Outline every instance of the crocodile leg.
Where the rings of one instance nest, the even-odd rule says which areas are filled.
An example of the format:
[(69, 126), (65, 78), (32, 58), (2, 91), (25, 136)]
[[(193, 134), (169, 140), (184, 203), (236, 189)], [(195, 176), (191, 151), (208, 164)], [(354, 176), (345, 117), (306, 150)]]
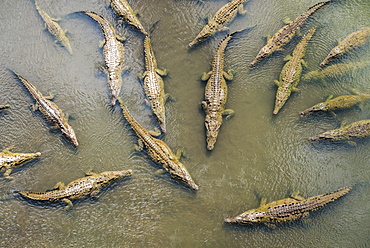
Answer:
[(56, 185), (52, 188), (55, 189), (64, 189), (66, 187), (64, 183), (63, 182), (60, 182), (56, 183)]
[(292, 198), (299, 201), (305, 200), (305, 197), (304, 199), (301, 195), (300, 197), (299, 194), (301, 192), (298, 191), (296, 191), (292, 193), (291, 198)]
[(68, 206), (64, 207), (64, 210), (68, 210), (73, 207), (73, 205), (72, 201), (67, 198), (63, 198), (65, 199), (62, 199), (62, 202), (66, 203), (67, 205)]
[(157, 68), (156, 71), (159, 75), (163, 77), (168, 75), (168, 70), (167, 69), (161, 70)]
[(247, 12), (244, 8), (243, 4), (241, 4), (238, 8), (238, 14), (243, 15), (245, 15)]
[(13, 145), (9, 147), (2, 150), (2, 153), (7, 154), (9, 154), (11, 149), (12, 149), (16, 146)]
[(204, 72), (201, 76), (201, 80), (203, 81), (207, 81), (210, 77), (212, 75), (212, 71), (208, 72), (209, 73)]
[(227, 117), (224, 119), (228, 120), (235, 114), (234, 110), (230, 109), (227, 109), (223, 111), (222, 115), (225, 116)]
[(14, 179), (14, 177), (9, 176), (12, 170), (13, 169), (9, 168), (4, 172), (3, 177), (7, 179), (12, 180)]
[(229, 81), (233, 80), (234, 75), (234, 71), (231, 69), (229, 70), (227, 71), (229, 72), (225, 72), (224, 70), (223, 74), (224, 78)]

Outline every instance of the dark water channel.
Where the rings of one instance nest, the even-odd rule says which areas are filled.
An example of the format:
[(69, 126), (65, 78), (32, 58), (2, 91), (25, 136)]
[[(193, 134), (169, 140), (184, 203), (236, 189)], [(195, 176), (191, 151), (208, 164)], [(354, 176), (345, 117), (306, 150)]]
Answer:
[[(225, 67), (237, 73), (229, 88), (227, 107), (235, 110), (235, 116), (223, 124), (214, 150), (210, 152), (206, 149), (203, 111), (198, 108), (203, 97), (205, 85), (198, 79), (202, 73), (210, 70), (211, 61), (218, 43), (226, 33), (219, 33), (189, 52), (187, 45), (204, 26), (203, 18), (213, 14), (228, 1), (204, 0), (203, 5), (194, 0), (130, 0), (131, 6), (139, 11), (142, 23), (148, 28), (156, 21), (160, 21), (152, 33), (152, 43), (159, 67), (169, 69), (170, 75), (164, 79), (166, 92), (171, 93), (177, 101), (167, 103), (167, 134), (162, 137), (173, 149), (184, 148), (187, 155), (182, 161), (200, 187), (197, 193), (192, 192), (165, 175), (156, 175), (157, 166), (143, 153), (135, 152), (134, 145), (137, 139), (123, 117), (120, 108), (110, 106), (105, 75), (97, 71), (104, 58), (98, 42), (103, 39), (99, 26), (86, 16), (71, 13), (84, 10), (97, 12), (112, 22), (127, 39), (125, 43), (125, 63), (132, 69), (123, 75), (124, 82), (121, 93), (134, 117), (146, 128), (152, 129), (156, 123), (144, 101), (142, 85), (137, 76), (144, 68), (142, 37), (133, 27), (118, 25), (116, 16), (103, 0), (39, 0), (39, 5), (53, 17), (65, 17), (59, 24), (69, 30), (74, 55), (70, 55), (63, 47), (53, 44), (53, 37), (43, 29), (43, 23), (31, 0), (0, 0), (0, 104), (10, 104), (12, 108), (0, 113), (0, 149), (15, 145), (16, 152), (42, 152), (41, 158), (13, 172), (14, 181), (0, 180), (0, 195), (16, 190), (46, 191), (60, 181), (67, 183), (82, 176), (89, 170), (96, 171), (133, 169), (132, 179), (121, 181), (102, 193), (98, 200), (78, 201), (71, 211), (64, 212), (61, 205), (39, 205), (17, 199), (0, 202), (0, 247), (368, 247), (370, 242), (370, 198), (369, 140), (360, 141), (355, 147), (344, 144), (313, 144), (308, 141), (308, 137), (339, 126), (342, 121), (347, 123), (370, 118), (370, 103), (332, 115), (322, 114), (301, 118), (299, 112), (333, 95), (349, 94), (354, 89), (361, 92), (370, 92), (370, 69), (364, 68), (344, 77), (332, 79), (325, 85), (320, 82), (311, 82), (298, 85), (300, 92), (294, 93), (277, 116), (272, 115), (276, 89), (272, 80), (278, 79), (283, 63), (283, 57), (291, 53), (298, 38), (288, 45), (286, 51), (276, 53), (252, 70), (247, 66), (265, 43), (263, 36), (272, 35), (281, 27), (286, 16), (293, 19), (319, 1), (311, 0), (252, 0), (245, 4), (246, 16), (238, 16), (229, 26), (233, 31), (256, 25), (250, 32), (239, 35), (229, 43), (225, 57)], [(305, 198), (359, 182), (364, 182), (344, 198), (313, 214), (308, 222), (298, 222), (271, 230), (265, 227), (231, 227), (223, 224), (223, 220), (259, 205), (260, 196), (272, 201), (286, 197), (298, 189)], [(303, 34), (316, 25), (317, 31), (308, 46), (306, 58), (308, 66), (305, 72), (318, 69), (318, 65), (338, 40), (362, 27), (370, 26), (370, 4), (368, 0), (343, 0), (323, 8), (313, 15), (302, 29)], [(81, 145), (76, 149), (58, 132), (48, 130), (50, 126), (40, 113), (29, 110), (34, 100), (6, 68), (12, 68), (30, 81), (45, 95), (49, 92), (57, 93), (54, 102), (65, 112), (71, 115), (71, 122)], [(345, 62), (370, 61), (369, 44), (343, 58)]]

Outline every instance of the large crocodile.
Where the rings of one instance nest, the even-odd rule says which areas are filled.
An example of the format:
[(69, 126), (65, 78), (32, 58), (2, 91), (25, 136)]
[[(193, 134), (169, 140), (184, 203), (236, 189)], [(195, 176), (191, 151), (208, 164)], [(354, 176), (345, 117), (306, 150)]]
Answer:
[(164, 83), (162, 77), (167, 75), (167, 70), (161, 70), (157, 68), (157, 63), (152, 49), (151, 42), (149, 36), (145, 36), (144, 45), (145, 63), (146, 71), (139, 77), (143, 80), (145, 93), (149, 100), (147, 104), (151, 106), (153, 113), (158, 121), (163, 132), (166, 132), (165, 103), (169, 95), (164, 93)]
[(4, 105), (0, 105), (0, 110), (10, 108), (10, 105), (6, 104)]
[(359, 138), (364, 138), (370, 136), (370, 120), (362, 120), (360, 121), (354, 122), (348, 125), (343, 126), (337, 129), (331, 130), (315, 136), (309, 138), (310, 141), (325, 140), (327, 140), (333, 142), (344, 141), (352, 145), (356, 144), (355, 140)]
[(306, 199), (298, 195), (298, 192), (293, 193), (291, 197), (276, 201), (271, 202), (266, 204), (266, 199), (262, 199), (260, 206), (256, 209), (252, 209), (240, 214), (233, 218), (224, 219), (226, 223), (243, 224), (264, 224), (270, 227), (275, 227), (276, 224), (289, 222), (308, 217), (309, 213), (319, 209), (329, 203), (347, 194), (352, 188), (351, 186), (347, 186), (332, 192), (311, 197)]
[(126, 120), (127, 120), (138, 137), (138, 147), (141, 151), (145, 146), (148, 154), (152, 159), (154, 161), (162, 166), (172, 177), (181, 181), (187, 185), (194, 190), (198, 190), (199, 188), (195, 183), (187, 170), (183, 164), (179, 160), (180, 154), (178, 153), (175, 155), (165, 142), (153, 137), (157, 135), (156, 133), (147, 130), (138, 123), (130, 113), (121, 98), (118, 98), (124, 116)]
[(329, 96), (325, 102), (321, 102), (305, 110), (300, 113), (301, 115), (305, 115), (310, 113), (317, 112), (332, 111), (342, 109), (350, 108), (356, 105), (357, 104), (367, 100), (370, 99), (370, 92), (368, 93), (360, 94), (362, 93), (353, 92), (356, 94), (352, 95), (344, 95), (334, 98), (333, 99), (333, 95)]
[(38, 12), (43, 20), (45, 24), (45, 28), (56, 38), (56, 42), (58, 42), (66, 48), (70, 54), (74, 54), (73, 53), (68, 37), (66, 36), (67, 30), (63, 30), (57, 22), (57, 21), (61, 20), (59, 19), (51, 18), (45, 11), (41, 9), (36, 1), (34, 1), (35, 6)]
[(65, 186), (62, 182), (57, 183), (52, 190), (44, 192), (20, 191), (14, 192), (19, 194), (24, 198), (37, 201), (48, 202), (57, 202), (62, 201), (68, 205), (63, 209), (67, 210), (73, 206), (72, 200), (79, 199), (90, 196), (95, 197), (99, 194), (102, 189), (114, 183), (119, 179), (126, 177), (131, 176), (133, 170), (124, 170), (122, 171), (106, 171), (98, 174), (90, 172), (86, 174), (89, 176), (74, 180)]
[(52, 99), (52, 96), (43, 96), (41, 92), (33, 85), (20, 75), (9, 69), (9, 70), (13, 72), (22, 83), (28, 90), (36, 102), (34, 106), (34, 110), (39, 109), (42, 114), (51, 122), (58, 127), (65, 136), (76, 146), (78, 146), (78, 142), (74, 131), (72, 127), (68, 123), (68, 115), (64, 114), (60, 108), (53, 102), (48, 99)]
[(317, 81), (319, 80), (326, 84), (326, 79), (335, 78), (341, 77), (347, 74), (354, 72), (354, 71), (370, 65), (370, 63), (368, 62), (351, 62), (349, 63), (340, 63), (327, 66), (327, 67), (312, 71), (309, 72), (302, 76), (301, 81)]
[(359, 47), (365, 44), (370, 36), (370, 27), (367, 27), (360, 30), (352, 33), (346, 37), (343, 41), (339, 42), (337, 46), (332, 49), (328, 55), (323, 61), (319, 66), (323, 66), (335, 58), (339, 57), (347, 52)]
[(283, 47), (290, 42), (297, 33), (299, 33), (301, 27), (310, 16), (320, 8), (325, 5), (336, 0), (331, 0), (329, 1), (321, 2), (311, 7), (305, 12), (294, 20), (295, 21), (290, 22), (283, 27), (278, 31), (270, 38), (268, 39), (267, 44), (263, 47), (261, 49), (256, 57), (250, 64), (251, 67), (263, 59), (271, 54), (276, 51), (283, 50)]
[(115, 12), (128, 23), (136, 28), (145, 35), (148, 35), (143, 26), (137, 17), (135, 13), (129, 4), (126, 0), (107, 0), (107, 1)]
[(21, 164), (25, 162), (40, 156), (41, 154), (40, 152), (32, 153), (14, 153), (9, 151), (14, 147), (8, 147), (10, 148), (3, 149), (1, 153), (0, 154), (0, 172), (4, 172), (3, 176), (8, 179), (12, 179), (14, 178), (10, 176), (10, 174), (14, 168), (16, 168)]
[(309, 41), (316, 30), (315, 28), (312, 28), (302, 39), (293, 52), (292, 56), (288, 56), (284, 59), (288, 61), (284, 66), (280, 75), (280, 81), (275, 80), (275, 82), (278, 87), (276, 95), (275, 107), (272, 114), (277, 114), (283, 106), (293, 91), (299, 90), (295, 87), (298, 85), (305, 62), (303, 59), (306, 53), (306, 48)]
[(243, 7), (243, 4), (249, 0), (232, 0), (232, 1), (228, 3), (219, 9), (216, 13), (209, 21), (207, 25), (205, 25), (201, 31), (196, 37), (189, 45), (189, 47), (193, 47), (194, 45), (221, 30), (227, 30), (229, 29), (225, 26), (233, 20), (236, 16), (238, 12), (241, 14), (247, 13), (246, 12)]
[(117, 35), (112, 25), (106, 19), (99, 15), (93, 12), (85, 11), (84, 13), (89, 16), (93, 19), (101, 26), (105, 39), (103, 45), (103, 50), (105, 63), (105, 67), (102, 67), (106, 73), (108, 78), (108, 84), (110, 92), (112, 105), (115, 105), (122, 85), (122, 72), (125, 68), (124, 67), (124, 48), (122, 42), (125, 39), (122, 37)]
[(224, 53), (229, 41), (234, 35), (241, 31), (237, 31), (233, 33), (226, 36), (219, 44), (212, 62), (212, 69), (208, 73), (204, 72), (201, 77), (201, 81), (207, 81), (205, 89), (205, 100), (201, 102), (206, 115), (205, 120), (206, 133), (207, 149), (212, 151), (216, 142), (221, 125), (223, 121), (223, 116), (226, 116), (226, 120), (230, 118), (234, 115), (234, 111), (231, 109), (224, 109), (227, 100), (228, 90), (226, 80), (233, 80), (233, 73), (232, 69), (227, 72), (224, 71)]

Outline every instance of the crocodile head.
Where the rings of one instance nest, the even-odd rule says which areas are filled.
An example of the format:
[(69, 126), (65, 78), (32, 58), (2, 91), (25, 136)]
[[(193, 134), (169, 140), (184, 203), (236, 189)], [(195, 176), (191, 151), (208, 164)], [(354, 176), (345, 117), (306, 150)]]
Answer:
[(66, 136), (74, 145), (75, 146), (77, 147), (79, 145), (74, 131), (70, 125), (65, 125), (65, 127), (61, 129), (62, 133), (66, 135)]
[(337, 57), (343, 54), (344, 52), (341, 48), (337, 47), (333, 49), (329, 54), (323, 61), (321, 64), (320, 62), (320, 66), (324, 66), (325, 65), (332, 60)]
[(194, 190), (198, 190), (199, 188), (199, 186), (195, 184), (195, 183), (190, 175), (190, 174), (182, 163), (178, 161), (171, 161), (171, 166), (169, 167), (169, 171), (172, 177), (181, 181)]
[(250, 64), (249, 66), (251, 67), (253, 66), (266, 57), (273, 52), (271, 48), (269, 46), (265, 46), (262, 48), (261, 49), (258, 54), (255, 58)]
[(218, 135), (222, 122), (222, 118), (221, 114), (220, 116), (213, 117), (209, 115), (207, 115), (205, 119), (206, 134), (207, 148), (209, 150), (213, 150), (217, 139)]
[(328, 111), (328, 109), (329, 109), (327, 104), (322, 102), (317, 104), (312, 107), (305, 110), (300, 113), (301, 115), (305, 115), (311, 113), (311, 112)]
[(189, 47), (191, 48), (197, 43), (202, 41), (216, 32), (216, 30), (214, 26), (206, 25), (202, 30), (196, 37), (193, 41), (189, 43)]
[(165, 114), (164, 103), (163, 105), (159, 105), (154, 108), (151, 109), (153, 109), (153, 113), (155, 116), (158, 122), (163, 133), (167, 132), (166, 131), (166, 121)]
[(274, 114), (276, 115), (279, 111), (284, 105), (287, 100), (291, 94), (291, 90), (287, 88), (283, 87), (279, 87), (276, 94), (276, 98), (275, 105), (273, 113)]
[(265, 216), (265, 212), (255, 211), (257, 210), (253, 209), (245, 212), (233, 218), (228, 218), (224, 220), (226, 222), (224, 223), (237, 224), (255, 224), (261, 222), (262, 218)]
[(316, 136), (310, 137), (309, 140), (312, 141), (323, 140), (336, 141), (341, 139), (342, 136), (343, 138), (343, 133), (339, 130), (331, 130), (326, 132), (325, 132)]

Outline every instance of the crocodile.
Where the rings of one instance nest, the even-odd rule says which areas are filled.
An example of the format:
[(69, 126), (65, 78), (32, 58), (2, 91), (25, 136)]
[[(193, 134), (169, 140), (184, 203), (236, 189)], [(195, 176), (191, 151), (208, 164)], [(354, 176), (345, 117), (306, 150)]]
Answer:
[(6, 109), (11, 107), (9, 106), (11, 105), (6, 104), (4, 105), (0, 105), (0, 110)]
[(79, 199), (90, 196), (95, 197), (105, 188), (112, 184), (118, 180), (132, 175), (132, 170), (123, 170), (121, 171), (107, 171), (97, 174), (98, 173), (89, 172), (86, 177), (80, 178), (73, 181), (66, 185), (64, 183), (60, 182), (55, 185), (52, 190), (49, 190), (45, 192), (19, 191), (14, 192), (27, 199), (36, 201), (47, 202), (62, 202), (68, 205), (63, 209), (67, 210), (74, 206), (73, 205), (72, 200)]
[(51, 18), (44, 10), (43, 11), (35, 0), (34, 2), (35, 6), (39, 14), (43, 20), (45, 24), (45, 28), (56, 38), (55, 42), (58, 42), (67, 49), (70, 54), (73, 54), (69, 39), (66, 35), (68, 31), (67, 30), (63, 30), (59, 24), (56, 22), (61, 20), (59, 19)]
[(64, 114), (62, 110), (53, 102), (49, 100), (53, 98), (53, 96), (43, 96), (41, 92), (37, 88), (24, 78), (18, 74), (13, 71), (9, 69), (22, 83), (27, 89), (30, 93), (36, 102), (33, 108), (33, 110), (39, 109), (42, 114), (52, 123), (58, 128), (59, 128), (64, 135), (72, 142), (74, 146), (78, 147), (78, 142), (74, 131), (72, 127), (68, 123), (68, 115)]
[(128, 23), (138, 29), (139, 31), (145, 35), (148, 35), (143, 26), (137, 17), (135, 13), (129, 4), (126, 0), (107, 0), (107, 1), (115, 12)]
[(9, 151), (14, 147), (10, 147), (2, 150), (0, 154), (0, 172), (4, 172), (3, 177), (7, 178), (8, 179), (12, 179), (14, 178), (10, 176), (10, 174), (14, 168), (16, 168), (21, 164), (25, 162), (40, 156), (41, 154), (40, 152), (32, 153), (14, 153)]
[(262, 47), (255, 59), (249, 64), (250, 68), (274, 52), (284, 50), (283, 47), (291, 41), (295, 35), (299, 33), (301, 27), (310, 16), (323, 6), (327, 4), (337, 0), (331, 0), (329, 1), (321, 2), (312, 6), (305, 12), (298, 17), (293, 21), (288, 23), (274, 34), (273, 36), (269, 38), (266, 45)]
[(159, 134), (152, 131), (148, 131), (138, 123), (130, 113), (122, 100), (119, 96), (118, 100), (122, 109), (123, 115), (134, 131), (138, 137), (138, 149), (142, 150), (145, 145), (148, 154), (154, 162), (161, 165), (172, 177), (184, 183), (192, 189), (197, 190), (200, 188), (196, 185), (191, 176), (183, 164), (179, 161), (180, 155), (179, 151), (176, 156), (165, 142), (159, 139), (153, 137)]
[(147, 104), (151, 106), (152, 111), (159, 123), (162, 131), (166, 132), (165, 107), (165, 103), (169, 96), (169, 94), (165, 94), (164, 89), (164, 83), (162, 77), (167, 75), (167, 70), (161, 70), (157, 68), (157, 63), (152, 49), (151, 42), (149, 36), (145, 36), (144, 44), (145, 64), (146, 70), (140, 77), (141, 80), (143, 80), (145, 93), (149, 100)]
[(226, 120), (230, 118), (234, 115), (234, 111), (231, 109), (224, 109), (227, 99), (228, 89), (227, 85), (226, 80), (231, 81), (234, 75), (232, 69), (227, 72), (224, 71), (224, 53), (230, 39), (237, 33), (242, 31), (237, 31), (233, 33), (228, 35), (219, 43), (214, 57), (212, 63), (212, 69), (208, 73), (204, 72), (201, 77), (201, 81), (207, 81), (205, 89), (205, 100), (201, 104), (206, 114), (205, 119), (207, 150), (213, 150), (215, 145), (220, 128), (223, 121), (223, 116), (226, 116)]
[(293, 91), (299, 91), (296, 87), (298, 85), (301, 75), (303, 69), (303, 65), (306, 65), (306, 63), (303, 59), (306, 53), (306, 48), (310, 39), (313, 35), (316, 30), (315, 28), (312, 28), (302, 39), (296, 47), (293, 52), (292, 56), (287, 56), (284, 60), (288, 61), (284, 66), (280, 75), (280, 81), (276, 80), (274, 81), (278, 87), (276, 95), (275, 107), (272, 114), (277, 114), (282, 107), (288, 99), (292, 92)]
[(370, 27), (367, 27), (360, 30), (352, 33), (346, 37), (343, 41), (339, 42), (337, 46), (332, 49), (328, 55), (323, 61), (320, 65), (320, 66), (324, 66), (335, 58), (339, 57), (347, 52), (364, 45), (367, 41), (370, 36)]
[(354, 95), (344, 95), (334, 98), (333, 99), (333, 95), (329, 96), (326, 101), (318, 103), (311, 107), (305, 110), (300, 113), (301, 115), (305, 115), (310, 113), (317, 112), (332, 111), (342, 109), (350, 108), (356, 105), (357, 104), (367, 100), (370, 99), (370, 92), (368, 93), (361, 94), (357, 92), (353, 92), (356, 94)]
[(93, 12), (88, 11), (83, 12), (94, 20), (101, 26), (105, 39), (103, 43), (103, 51), (105, 63), (105, 67), (101, 67), (106, 72), (108, 79), (108, 84), (110, 92), (111, 98), (111, 103), (114, 107), (118, 96), (122, 85), (122, 71), (125, 70), (124, 63), (124, 47), (122, 43), (124, 40), (124, 38), (116, 34), (115, 30), (111, 24), (106, 19), (99, 15)]
[(330, 65), (326, 67), (317, 70), (311, 71), (302, 76), (301, 81), (321, 81), (326, 84), (326, 79), (331, 78), (336, 78), (341, 77), (350, 73), (354, 71), (365, 67), (369, 65), (370, 65), (370, 63), (368, 62), (352, 62), (348, 63), (341, 63)]
[(337, 129), (331, 130), (315, 136), (309, 138), (310, 141), (327, 140), (333, 142), (345, 141), (346, 142), (351, 145), (356, 145), (356, 144), (355, 140), (359, 138), (364, 138), (370, 136), (370, 120), (362, 120), (360, 121), (354, 122), (348, 125), (343, 126)]
[(266, 199), (262, 199), (260, 206), (256, 209), (249, 210), (232, 218), (225, 219), (225, 223), (236, 224), (264, 224), (269, 227), (274, 227), (278, 224), (281, 224), (301, 219), (308, 217), (309, 213), (319, 209), (341, 197), (348, 193), (352, 188), (352, 186), (347, 186), (332, 192), (311, 197), (306, 199), (299, 195), (299, 192), (292, 193), (292, 197), (267, 203), (266, 204)]
[(249, 0), (233, 0), (226, 4), (218, 10), (215, 14), (209, 21), (207, 25), (205, 25), (201, 31), (192, 42), (188, 43), (190, 48), (194, 46), (194, 45), (219, 31), (228, 30), (225, 26), (228, 24), (236, 17), (237, 13), (241, 14), (245, 14), (246, 12), (244, 9), (243, 4)]

